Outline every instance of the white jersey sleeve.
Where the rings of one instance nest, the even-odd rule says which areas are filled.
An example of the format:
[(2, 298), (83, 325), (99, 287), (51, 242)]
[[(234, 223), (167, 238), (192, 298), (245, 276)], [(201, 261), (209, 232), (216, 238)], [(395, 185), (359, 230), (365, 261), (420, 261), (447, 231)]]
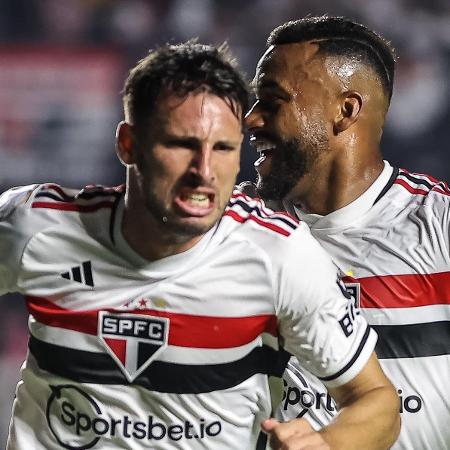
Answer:
[(16, 283), (18, 276), (22, 254), (27, 241), (27, 237), (20, 222), (17, 218), (20, 214), (25, 204), (30, 197), (36, 185), (13, 188), (3, 193), (0, 197), (0, 295), (8, 292), (17, 291)]
[(273, 252), (275, 256), (274, 264), (280, 265), (274, 268), (274, 282), (275, 296), (278, 300), (276, 307), (279, 320), (279, 327), (285, 349), (299, 359), (304, 367), (318, 377), (325, 385), (332, 387), (344, 384), (356, 376), (367, 362), (374, 348), (376, 341), (376, 334), (356, 310), (351, 297), (346, 291), (340, 279), (338, 270), (324, 250), (311, 235), (306, 224), (300, 224), (299, 228), (293, 233), (283, 251)]

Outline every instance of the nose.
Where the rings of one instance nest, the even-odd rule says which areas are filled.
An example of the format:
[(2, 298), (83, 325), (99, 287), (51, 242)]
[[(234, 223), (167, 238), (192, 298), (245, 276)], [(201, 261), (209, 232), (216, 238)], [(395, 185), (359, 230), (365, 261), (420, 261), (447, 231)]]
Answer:
[(264, 125), (264, 119), (262, 115), (258, 104), (260, 102), (256, 101), (247, 113), (245, 117), (245, 123), (249, 131), (252, 132), (252, 130), (259, 128), (262, 128)]
[(212, 149), (208, 147), (205, 147), (198, 150), (195, 154), (193, 161), (192, 168), (192, 172), (196, 174), (200, 178), (206, 181), (211, 181), (213, 177), (212, 176), (212, 166), (211, 168), (212, 160)]

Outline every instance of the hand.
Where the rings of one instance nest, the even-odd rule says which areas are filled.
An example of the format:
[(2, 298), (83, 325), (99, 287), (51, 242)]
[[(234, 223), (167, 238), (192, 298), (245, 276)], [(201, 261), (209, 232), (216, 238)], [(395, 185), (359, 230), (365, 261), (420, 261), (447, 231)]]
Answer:
[(262, 430), (268, 434), (270, 445), (273, 450), (331, 450), (331, 447), (325, 442), (320, 434), (314, 430), (308, 422), (304, 419), (295, 419), (288, 422), (280, 422), (271, 418), (262, 422), (261, 426)]

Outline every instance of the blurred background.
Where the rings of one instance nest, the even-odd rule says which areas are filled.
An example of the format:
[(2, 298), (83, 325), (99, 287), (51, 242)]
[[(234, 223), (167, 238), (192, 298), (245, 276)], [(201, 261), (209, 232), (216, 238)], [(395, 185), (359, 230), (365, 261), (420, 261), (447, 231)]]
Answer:
[[(343, 15), (366, 24), (391, 40), (399, 55), (393, 99), (383, 139), (384, 155), (394, 164), (416, 171), (428, 173), (446, 181), (450, 180), (450, 153), (447, 148), (450, 137), (449, 67), (450, 63), (450, 2), (445, 0), (231, 0), (0, 0), (0, 191), (16, 185), (52, 181), (71, 187), (81, 187), (87, 184), (121, 184), (125, 172), (116, 159), (114, 149), (115, 124), (121, 119), (120, 91), (128, 70), (153, 47), (166, 42), (180, 42), (196, 36), (205, 43), (219, 44), (226, 41), (249, 79), (264, 48), (267, 36), (274, 27), (288, 20), (311, 15)], [(2, 296), (2, 312), (0, 319), (0, 448), (4, 448), (14, 389), (27, 346), (26, 311), (19, 295)], [(244, 144), (240, 180), (254, 179), (253, 161), (256, 153)]]

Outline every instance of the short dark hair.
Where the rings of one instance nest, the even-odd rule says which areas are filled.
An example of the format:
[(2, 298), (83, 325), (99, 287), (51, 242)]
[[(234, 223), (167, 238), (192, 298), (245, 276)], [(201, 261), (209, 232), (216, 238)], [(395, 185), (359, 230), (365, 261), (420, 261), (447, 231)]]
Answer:
[(386, 95), (389, 101), (392, 95), (396, 56), (394, 49), (388, 41), (375, 32), (360, 24), (343, 17), (333, 17), (324, 15), (317, 17), (312, 16), (297, 20), (287, 22), (274, 29), (267, 40), (267, 46), (302, 42), (314, 40), (319, 40), (319, 51), (331, 55), (344, 56), (356, 58), (373, 69), (378, 76), (385, 91)]
[(235, 62), (225, 44), (219, 47), (201, 44), (193, 40), (175, 45), (167, 44), (149, 52), (147, 56), (138, 62), (136, 66), (130, 70), (123, 89), (123, 102), (126, 119), (137, 127), (147, 120), (151, 119), (156, 110), (159, 101), (163, 95), (173, 95), (184, 97), (190, 93), (202, 89), (229, 101), (233, 113), (241, 120), (248, 108), (249, 94), (247, 84), (243, 76), (236, 67)]

